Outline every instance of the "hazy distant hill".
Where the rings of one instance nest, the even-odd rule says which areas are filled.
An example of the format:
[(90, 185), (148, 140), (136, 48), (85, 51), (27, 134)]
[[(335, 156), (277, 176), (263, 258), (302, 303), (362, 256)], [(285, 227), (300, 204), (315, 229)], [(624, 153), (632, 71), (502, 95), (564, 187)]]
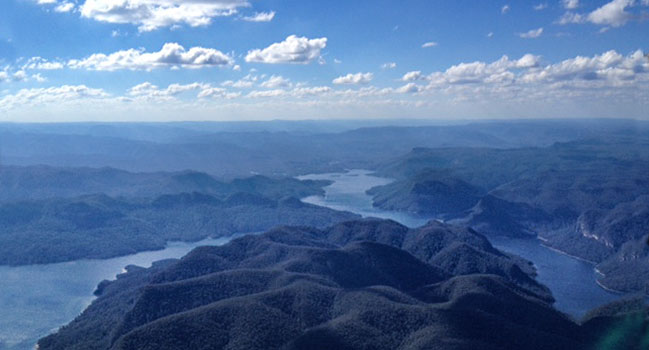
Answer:
[(279, 177), (271, 178), (259, 175), (224, 181), (202, 172), (192, 171), (135, 173), (108, 167), (98, 168), (76, 168), (41, 166), (6, 166), (0, 169), (0, 201), (11, 201), (29, 199), (63, 198), (102, 193), (111, 196), (146, 197), (187, 192), (199, 192), (222, 197), (238, 192), (250, 192), (277, 199), (287, 196), (291, 196), (299, 198), (323, 193), (322, 187), (329, 184), (325, 181), (301, 181), (291, 178)]
[[(615, 306), (593, 313), (586, 326), (580, 326), (552, 308), (543, 296), (498, 274), (481, 274), (481, 266), (490, 266), (492, 262), (482, 259), (477, 252), (486, 250), (498, 254), (480, 235), (455, 227), (439, 224), (412, 230), (390, 221), (366, 220), (345, 223), (323, 230), (289, 227), (279, 228), (258, 236), (246, 236), (221, 247), (199, 247), (179, 261), (159, 262), (149, 269), (131, 268), (114, 282), (103, 282), (97, 292), (99, 298), (73, 322), (39, 342), (40, 349), (351, 349), (590, 349), (604, 336), (624, 325), (620, 315), (641, 315), (641, 305), (630, 307)], [(437, 265), (434, 257), (460, 244), (471, 249), (455, 250), (456, 261), (474, 261), (482, 263), (453, 274), (446, 266)], [(646, 327), (646, 321), (640, 321), (640, 328), (624, 329), (618, 332), (628, 349), (640, 349), (642, 327)]]
[(196, 170), (227, 178), (247, 176), (254, 172), (266, 175), (295, 175), (309, 173), (342, 170), (346, 168), (372, 168), (387, 160), (405, 153), (416, 147), (484, 147), (507, 148), (527, 146), (546, 146), (555, 143), (634, 130), (647, 130), (647, 123), (625, 120), (558, 120), (554, 121), (524, 121), (480, 122), (450, 125), (427, 125), (423, 122), (411, 121), (409, 126), (403, 121), (369, 123), (339, 122), (216, 123), (122, 124), (0, 124), (0, 164), (23, 165), (45, 165), (76, 167), (111, 167), (140, 172)]

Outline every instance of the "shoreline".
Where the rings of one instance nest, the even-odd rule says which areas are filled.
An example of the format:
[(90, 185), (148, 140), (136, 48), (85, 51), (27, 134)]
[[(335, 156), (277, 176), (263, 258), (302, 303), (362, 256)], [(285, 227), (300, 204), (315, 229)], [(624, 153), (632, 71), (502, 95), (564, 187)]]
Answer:
[(541, 245), (546, 248), (554, 251), (563, 255), (568, 256), (577, 260), (579, 260), (585, 262), (594, 266), (596, 266), (598, 263), (594, 261), (579, 257), (568, 253), (552, 246), (547, 245), (546, 242), (550, 242), (546, 239), (544, 239), (539, 236), (537, 236), (538, 239), (542, 241)]

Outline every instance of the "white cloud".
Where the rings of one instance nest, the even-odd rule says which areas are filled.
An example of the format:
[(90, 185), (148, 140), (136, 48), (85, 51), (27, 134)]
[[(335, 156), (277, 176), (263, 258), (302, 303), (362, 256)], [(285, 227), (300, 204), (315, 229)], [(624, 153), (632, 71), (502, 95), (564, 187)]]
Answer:
[(613, 0), (590, 13), (587, 18), (591, 23), (602, 25), (609, 25), (614, 27), (623, 26), (631, 18), (631, 14), (625, 11), (627, 7), (633, 6), (636, 0)]
[(325, 86), (318, 86), (314, 87), (299, 87), (292, 90), (292, 94), (297, 97), (312, 96), (324, 95), (332, 91), (331, 87)]
[(536, 67), (539, 65), (540, 61), (540, 56), (535, 55), (527, 53), (519, 59), (513, 62), (510, 66), (514, 68), (531, 68)]
[(540, 28), (529, 30), (528, 32), (522, 33), (518, 33), (519, 37), (528, 39), (531, 38), (537, 38), (541, 36), (543, 32), (544, 29), (542, 27)]
[(281, 87), (287, 87), (291, 86), (290, 80), (280, 76), (273, 75), (267, 80), (260, 84), (261, 87), (266, 88), (273, 89)]
[(427, 42), (421, 45), (422, 48), (428, 48), (438, 46), (438, 43), (436, 42)]
[(271, 90), (251, 91), (246, 97), (255, 98), (276, 97), (283, 96), (287, 94), (288, 93), (284, 90), (280, 89), (273, 89), (275, 90)]
[(112, 23), (128, 23), (138, 26), (139, 31), (143, 32), (150, 31), (165, 27), (169, 27), (180, 24), (185, 24), (193, 27), (209, 25), (214, 17), (229, 16), (236, 14), (239, 8), (251, 6), (246, 0), (86, 0), (80, 8), (81, 16), (98, 21)]
[(12, 75), (12, 79), (15, 81), (19, 82), (26, 81), (28, 77), (27, 73), (23, 70), (21, 70), (14, 72)]
[(532, 8), (537, 11), (543, 10), (549, 7), (547, 3), (539, 3)]
[(486, 36), (489, 38), (491, 38), (495, 35), (494, 34), (493, 32), (489, 32), (489, 34), (488, 32)]
[(420, 71), (413, 71), (406, 73), (402, 78), (402, 80), (407, 82), (409, 81), (413, 81), (418, 80), (422, 78), (422, 72)]
[(174, 67), (195, 68), (199, 68), (221, 66), (231, 66), (234, 62), (234, 58), (215, 49), (198, 47), (193, 47), (187, 50), (182, 46), (176, 43), (166, 43), (159, 52), (146, 53), (143, 49), (132, 49), (120, 51), (107, 55), (102, 53), (94, 54), (84, 59), (78, 60), (69, 60), (68, 66), (75, 69), (83, 69), (105, 71), (111, 71), (127, 69), (130, 70), (150, 70), (158, 68), (170, 68)]
[[(563, 25), (573, 23), (584, 23), (589, 22), (598, 25), (617, 27), (623, 26), (634, 17), (633, 13), (627, 11), (628, 9), (637, 5), (636, 0), (613, 0), (589, 13), (584, 14), (575, 13), (568, 11), (556, 22)], [(646, 6), (649, 2), (643, 0), (642, 4)]]
[(389, 62), (381, 65), (381, 68), (384, 69), (392, 69), (396, 68), (397, 64), (394, 62)]
[(232, 99), (237, 98), (241, 96), (241, 92), (229, 92), (222, 88), (213, 87), (209, 87), (201, 90), (197, 97), (200, 98), (219, 98)]
[(418, 85), (417, 85), (414, 83), (409, 83), (395, 90), (400, 93), (415, 93), (419, 92), (423, 90), (423, 88)]
[(353, 74), (351, 73), (334, 79), (333, 82), (335, 84), (366, 84), (370, 82), (373, 78), (373, 74), (368, 72), (369, 73), (359, 73)]
[(59, 105), (70, 104), (82, 100), (86, 101), (91, 100), (103, 99), (110, 95), (101, 89), (96, 89), (90, 88), (84, 85), (64, 85), (59, 87), (22, 89), (14, 94), (6, 95), (0, 98), (0, 110), (7, 110), (25, 107), (32, 107), (42, 105)]
[(75, 4), (71, 2), (64, 2), (59, 4), (54, 8), (55, 13), (56, 12), (63, 13), (72, 11), (75, 7)]
[(580, 81), (591, 82), (594, 84), (599, 84), (607, 82), (614, 85), (623, 81), (635, 80), (637, 78), (646, 78), (649, 71), (649, 60), (645, 59), (643, 51), (638, 50), (626, 57), (612, 50), (602, 54), (591, 57), (578, 56), (546, 67), (528, 72), (521, 77), (525, 82), (539, 82)]
[(56, 70), (64, 68), (64, 64), (60, 62), (49, 61), (41, 57), (31, 57), (22, 67), (23, 70), (29, 69), (30, 70)]
[(57, 3), (57, 0), (37, 0), (37, 4), (53, 4)]
[(284, 63), (303, 64), (307, 64), (320, 57), (321, 50), (325, 48), (327, 43), (327, 38), (309, 39), (305, 37), (299, 37), (292, 35), (281, 42), (273, 44), (264, 49), (256, 49), (249, 51), (245, 58), (245, 62), (252, 62), (276, 64)]
[(40, 83), (46, 82), (48, 80), (39, 73), (35, 74), (34, 74), (30, 77), (34, 80)]
[(148, 82), (144, 82), (131, 88), (127, 91), (128, 95), (148, 98), (169, 97), (176, 96), (184, 92), (202, 89), (206, 89), (210, 87), (208, 84), (197, 83), (185, 84), (170, 84), (167, 88), (163, 89), (157, 88), (159, 87)]
[(263, 12), (255, 13), (254, 15), (250, 16), (245, 16), (242, 18), (244, 21), (255, 22), (268, 22), (272, 21), (275, 16), (276, 12), (275, 11), (272, 11), (268, 12)]
[(557, 22), (559, 24), (563, 25), (573, 23), (584, 23), (586, 20), (586, 16), (579, 14), (571, 12), (566, 12), (561, 16)]
[(221, 83), (221, 86), (232, 87), (240, 89), (245, 89), (253, 87), (255, 83), (256, 82), (260, 79), (259, 76), (249, 74), (239, 80), (236, 81), (230, 80), (225, 81)]
[(578, 6), (579, 8), (579, 0), (562, 0), (561, 2), (563, 7), (567, 9), (576, 9)]
[(505, 14), (509, 12), (510, 10), (510, 6), (508, 5), (504, 5), (501, 9), (501, 14)]

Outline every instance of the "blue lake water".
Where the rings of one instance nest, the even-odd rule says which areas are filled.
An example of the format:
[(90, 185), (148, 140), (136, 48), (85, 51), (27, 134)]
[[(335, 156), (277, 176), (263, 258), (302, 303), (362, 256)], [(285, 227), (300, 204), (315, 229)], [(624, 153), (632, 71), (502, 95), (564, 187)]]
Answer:
[(171, 242), (164, 250), (147, 252), (105, 260), (81, 260), (63, 263), (21, 266), (16, 267), (0, 266), (0, 350), (31, 350), (39, 339), (71, 321), (85, 309), (94, 299), (93, 293), (98, 283), (105, 279), (113, 280), (128, 264), (149, 267), (153, 261), (182, 257), (195, 247), (203, 245), (223, 245), (231, 238), (221, 239), (209, 239), (192, 243)]
[[(598, 276), (592, 264), (568, 256), (543, 246), (538, 239), (513, 239), (502, 237), (488, 237), (493, 245), (500, 250), (518, 255), (533, 262), (537, 270), (537, 280), (550, 288), (556, 300), (555, 307), (562, 312), (569, 314), (578, 319), (582, 317), (588, 310), (618, 299), (620, 295), (606, 291), (597, 285), (596, 280)], [(373, 207), (371, 197), (364, 192), (373, 187), (390, 183), (391, 179), (370, 176), (371, 172), (364, 170), (353, 170), (346, 173), (318, 174), (301, 176), (300, 179), (324, 180), (335, 181), (332, 185), (325, 188), (326, 194), (322, 196), (316, 196), (306, 197), (303, 201), (336, 209), (354, 212), (366, 217), (375, 217), (391, 219), (410, 227), (418, 227), (428, 222), (426, 218), (417, 217), (404, 213), (385, 211)]]

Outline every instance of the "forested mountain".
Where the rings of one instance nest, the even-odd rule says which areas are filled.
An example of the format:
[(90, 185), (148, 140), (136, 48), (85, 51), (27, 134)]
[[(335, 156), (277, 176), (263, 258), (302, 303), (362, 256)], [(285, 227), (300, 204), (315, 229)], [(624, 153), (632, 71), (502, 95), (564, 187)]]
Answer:
[(165, 173), (131, 173), (114, 169), (82, 169), (39, 167), (9, 167), (0, 172), (1, 199), (5, 202), (0, 202), (0, 265), (16, 265), (67, 261), (85, 258), (105, 258), (164, 248), (168, 241), (196, 241), (210, 237), (214, 238), (228, 236), (233, 234), (264, 231), (280, 224), (306, 225), (320, 227), (357, 217), (353, 214), (302, 203), (298, 198), (321, 193), (326, 181), (302, 181), (290, 178), (276, 179), (258, 176), (221, 182), (206, 174), (195, 172)]
[[(589, 349), (624, 324), (624, 318), (617, 314), (644, 316), (641, 305), (631, 308), (612, 307), (592, 314), (583, 327), (551, 308), (543, 288), (526, 284), (529, 280), (521, 270), (511, 276), (517, 264), (492, 248), (482, 236), (472, 231), (437, 223), (411, 230), (390, 221), (364, 220), (343, 223), (323, 230), (303, 227), (279, 227), (262, 235), (241, 237), (223, 247), (199, 247), (179, 261), (163, 261), (149, 269), (131, 268), (115, 281), (102, 283), (97, 291), (99, 298), (72, 323), (38, 342), (40, 349), (250, 349), (302, 349), (325, 348), (348, 349), (418, 349), (431, 348), (458, 349)], [(645, 321), (640, 321), (640, 328), (622, 329), (616, 345), (624, 344), (629, 349), (640, 349)], [(500, 269), (509, 260), (510, 270)], [(485, 259), (485, 254), (498, 258)]]

